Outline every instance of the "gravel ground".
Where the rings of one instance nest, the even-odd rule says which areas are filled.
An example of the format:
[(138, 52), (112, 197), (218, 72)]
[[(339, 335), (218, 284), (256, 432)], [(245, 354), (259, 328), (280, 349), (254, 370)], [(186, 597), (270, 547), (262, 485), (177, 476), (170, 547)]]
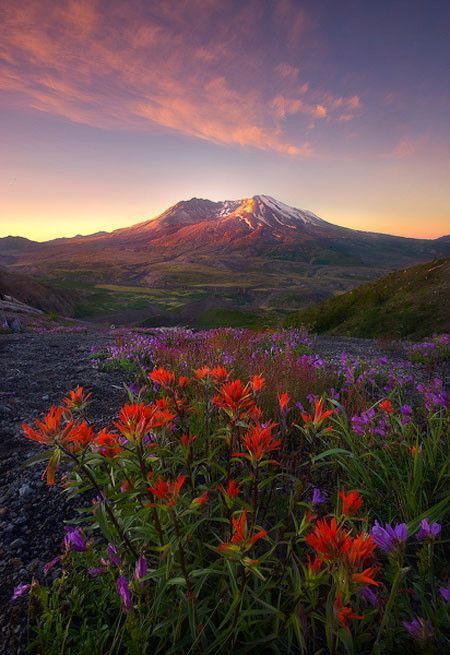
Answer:
[(22, 600), (11, 605), (10, 600), (13, 587), (30, 581), (34, 575), (42, 580), (42, 567), (60, 551), (63, 534), (63, 521), (74, 515), (75, 509), (58, 487), (48, 487), (40, 478), (44, 465), (40, 464), (29, 468), (23, 468), (24, 462), (41, 449), (23, 437), (21, 428), (22, 422), (30, 422), (53, 404), (58, 404), (68, 390), (80, 384), (93, 392), (93, 400), (89, 413), (100, 424), (107, 424), (116, 413), (117, 409), (126, 397), (123, 387), (123, 374), (116, 372), (103, 372), (93, 369), (90, 363), (90, 350), (92, 345), (104, 342), (110, 337), (104, 334), (81, 334), (48, 335), (0, 335), (0, 655), (11, 655), (25, 652), (26, 624)]
[[(47, 410), (51, 404), (58, 404), (67, 391), (79, 384), (94, 392), (89, 414), (99, 426), (108, 424), (127, 397), (123, 389), (123, 372), (99, 372), (90, 364), (90, 349), (95, 344), (105, 344), (112, 339), (111, 334), (104, 332), (84, 334), (40, 334), (0, 335), (0, 655), (18, 655), (25, 652), (27, 624), (23, 601), (10, 604), (11, 594), (14, 586), (29, 582), (33, 576), (43, 579), (42, 567), (60, 551), (63, 534), (63, 521), (74, 515), (75, 509), (57, 486), (49, 488), (40, 478), (43, 468), (41, 464), (28, 468), (23, 468), (24, 461), (41, 450), (22, 436), (21, 426)], [(369, 356), (387, 355), (402, 358), (390, 348), (372, 341), (359, 339), (321, 337), (317, 343), (317, 351), (333, 360), (345, 351), (352, 355)]]

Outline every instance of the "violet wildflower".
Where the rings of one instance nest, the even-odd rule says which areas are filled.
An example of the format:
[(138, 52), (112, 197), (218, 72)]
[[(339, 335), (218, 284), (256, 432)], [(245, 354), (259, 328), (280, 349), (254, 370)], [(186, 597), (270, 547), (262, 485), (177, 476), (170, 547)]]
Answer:
[(134, 573), (136, 580), (141, 581), (144, 579), (147, 574), (148, 570), (148, 564), (146, 558), (142, 555), (140, 555), (136, 563)]
[(107, 553), (110, 564), (114, 566), (119, 567), (121, 566), (121, 561), (117, 548), (112, 544), (108, 544), (107, 549)]
[(130, 612), (133, 608), (131, 593), (126, 579), (124, 576), (120, 576), (117, 581), (117, 589), (119, 596), (121, 600), (121, 605), (124, 612)]
[(450, 602), (450, 583), (445, 587), (443, 586), (439, 587), (439, 592), (443, 599), (448, 603)]
[(69, 527), (64, 538), (64, 546), (66, 550), (71, 550), (77, 552), (84, 552), (87, 548), (87, 544), (85, 539), (80, 529), (79, 528)]
[(311, 501), (310, 501), (312, 505), (318, 505), (322, 504), (327, 501), (326, 500), (327, 498), (325, 494), (318, 488), (314, 488), (312, 494)]
[(106, 570), (104, 566), (99, 566), (101, 567), (90, 567), (87, 572), (88, 572), (88, 575), (92, 577), (96, 577), (105, 573)]
[(11, 600), (14, 601), (21, 597), (22, 597), (28, 594), (31, 588), (31, 584), (22, 584), (15, 587), (12, 595)]
[(414, 638), (421, 641), (425, 641), (433, 636), (433, 631), (431, 626), (428, 621), (420, 617), (418, 617), (410, 621), (402, 621), (402, 624), (407, 632)]
[(402, 405), (400, 409), (401, 419), (401, 423), (404, 425), (408, 424), (411, 420), (411, 419), (413, 412), (412, 408), (409, 405), (406, 404)]
[(442, 527), (438, 522), (434, 522), (430, 524), (428, 518), (424, 518), (420, 524), (420, 528), (416, 536), (416, 540), (434, 540), (440, 535)]
[(390, 553), (400, 546), (403, 546), (407, 539), (408, 533), (406, 523), (397, 524), (394, 526), (389, 525), (391, 524), (386, 523), (384, 528), (376, 521), (371, 531), (371, 535), (376, 545), (384, 551)]
[(369, 586), (365, 586), (361, 591), (360, 594), (364, 601), (369, 605), (375, 608), (379, 607), (379, 600), (377, 595)]

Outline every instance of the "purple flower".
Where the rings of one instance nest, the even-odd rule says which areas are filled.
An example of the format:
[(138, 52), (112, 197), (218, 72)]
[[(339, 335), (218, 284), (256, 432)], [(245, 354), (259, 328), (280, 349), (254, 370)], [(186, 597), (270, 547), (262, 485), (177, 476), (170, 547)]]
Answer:
[(396, 524), (394, 527), (387, 523), (384, 528), (376, 521), (371, 531), (372, 538), (377, 546), (389, 554), (398, 547), (403, 545), (406, 541), (408, 535), (406, 523)]
[(439, 587), (439, 592), (444, 600), (447, 602), (450, 602), (450, 583), (446, 586), (448, 587), (442, 587), (444, 586)]
[(109, 560), (109, 561), (113, 566), (120, 567), (121, 565), (121, 561), (117, 548), (112, 544), (108, 544), (107, 548), (107, 552)]
[(409, 622), (407, 621), (403, 621), (402, 624), (407, 632), (414, 638), (419, 640), (424, 641), (428, 639), (433, 636), (433, 631), (431, 626), (428, 621), (420, 617), (418, 617)]
[(64, 545), (66, 550), (71, 550), (77, 552), (82, 552), (86, 551), (87, 547), (86, 541), (80, 529), (79, 528), (69, 527), (64, 538)]
[(131, 593), (126, 579), (124, 576), (120, 576), (117, 581), (117, 589), (119, 596), (121, 600), (121, 605), (124, 612), (130, 612), (133, 608)]
[(366, 586), (361, 590), (360, 594), (364, 601), (369, 605), (375, 608), (379, 606), (379, 600), (375, 592), (368, 586)]
[(424, 518), (421, 522), (419, 531), (416, 535), (416, 539), (421, 540), (426, 540), (424, 539), (432, 540), (436, 538), (440, 535), (442, 527), (438, 522), (434, 522), (430, 524), (428, 518)]
[(313, 491), (311, 500), (311, 504), (315, 505), (319, 505), (325, 502), (327, 498), (325, 494), (318, 488), (314, 488)]
[(141, 554), (136, 563), (134, 573), (136, 580), (141, 581), (147, 574), (148, 570), (148, 566), (146, 558), (142, 555)]
[(60, 561), (61, 557), (59, 556), (58, 556), (53, 559), (45, 564), (43, 568), (44, 574), (47, 574), (49, 570), (50, 570)]
[(88, 569), (88, 575), (92, 577), (96, 577), (105, 573), (106, 571), (105, 567), (103, 566), (99, 566), (101, 567), (92, 567)]
[(400, 411), (401, 417), (402, 415), (401, 422), (404, 426), (405, 425), (409, 423), (413, 414), (413, 410), (412, 409), (409, 405), (405, 404), (401, 406)]
[(30, 584), (23, 584), (16, 586), (13, 591), (13, 593), (11, 599), (13, 601), (29, 593), (31, 586)]

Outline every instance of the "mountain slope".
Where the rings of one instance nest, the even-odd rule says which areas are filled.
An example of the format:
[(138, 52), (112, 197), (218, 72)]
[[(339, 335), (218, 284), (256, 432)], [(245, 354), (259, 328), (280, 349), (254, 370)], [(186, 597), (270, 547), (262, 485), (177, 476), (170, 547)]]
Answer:
[(436, 333), (450, 331), (450, 319), (448, 311), (450, 304), (450, 259), (446, 258), (423, 264), (401, 271), (395, 272), (378, 280), (358, 287), (344, 294), (339, 295), (307, 308), (288, 317), (285, 322), (287, 326), (309, 325), (317, 333), (335, 334), (362, 337), (385, 336), (419, 338)]
[(55, 312), (65, 316), (69, 316), (73, 315), (75, 298), (73, 293), (70, 294), (65, 291), (40, 282), (27, 275), (12, 272), (0, 267), (0, 297), (10, 296), (21, 302), (46, 312)]

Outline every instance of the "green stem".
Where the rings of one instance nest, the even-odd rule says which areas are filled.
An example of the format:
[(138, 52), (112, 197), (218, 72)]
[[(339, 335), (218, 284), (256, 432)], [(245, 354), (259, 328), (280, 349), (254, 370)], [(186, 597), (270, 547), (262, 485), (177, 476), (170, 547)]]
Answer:
[(106, 511), (117, 532), (131, 554), (132, 554), (136, 560), (139, 556), (126, 533), (120, 525), (109, 503), (108, 499), (104, 497), (104, 493), (99, 486), (92, 472), (87, 465), (79, 461), (76, 455), (67, 450), (64, 446), (60, 445), (61, 448), (65, 454), (77, 464), (97, 492), (100, 497), (104, 499), (103, 503)]

